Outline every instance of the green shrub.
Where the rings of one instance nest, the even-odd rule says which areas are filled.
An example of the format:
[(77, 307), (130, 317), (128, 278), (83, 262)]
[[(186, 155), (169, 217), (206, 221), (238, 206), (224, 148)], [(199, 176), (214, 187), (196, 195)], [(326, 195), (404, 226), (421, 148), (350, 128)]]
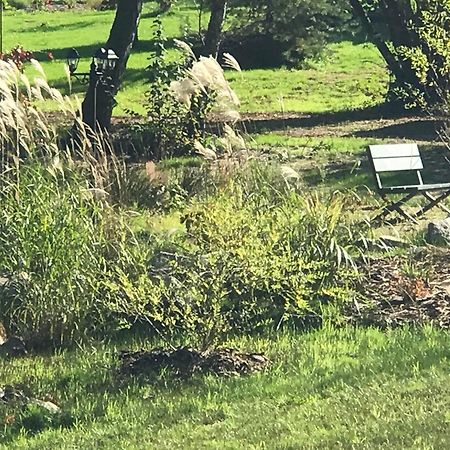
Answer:
[(348, 27), (351, 18), (349, 2), (345, 0), (264, 0), (231, 0), (231, 12), (234, 16), (235, 25), (228, 33), (224, 45), (224, 50), (230, 52), (240, 60), (245, 68), (252, 67), (272, 67), (284, 64), (297, 65), (309, 58), (317, 56), (323, 49), (327, 42), (333, 39), (340, 39)]
[(87, 0), (86, 3), (86, 8), (96, 10), (102, 9), (103, 5), (103, 0)]
[(7, 6), (11, 7), (15, 9), (27, 9), (32, 7), (33, 3), (33, 1), (31, 0), (8, 0), (7, 5)]
[(239, 184), (233, 183), (214, 198), (194, 203), (188, 210), (184, 219), (187, 231), (186, 237), (175, 245), (163, 246), (151, 260), (152, 300), (146, 311), (164, 330), (184, 330), (206, 347), (228, 330), (253, 330), (266, 326), (272, 326), (289, 319), (302, 318), (306, 315), (321, 316), (323, 308), (330, 304), (337, 311), (352, 298), (351, 283), (357, 275), (349, 255), (355, 238), (346, 218), (344, 198), (338, 195), (325, 200), (315, 196), (304, 196), (294, 193), (278, 196), (277, 201), (272, 201), (265, 196), (259, 197), (257, 193), (247, 195)]

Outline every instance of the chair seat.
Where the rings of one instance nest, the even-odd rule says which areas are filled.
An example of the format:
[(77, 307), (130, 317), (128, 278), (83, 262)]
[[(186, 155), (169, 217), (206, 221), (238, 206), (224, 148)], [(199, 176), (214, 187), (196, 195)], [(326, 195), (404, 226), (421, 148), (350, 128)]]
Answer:
[(394, 192), (398, 191), (403, 192), (412, 192), (416, 191), (419, 192), (426, 191), (441, 190), (450, 189), (450, 183), (442, 183), (440, 184), (432, 184), (412, 185), (398, 186), (384, 187), (380, 190), (383, 192)]

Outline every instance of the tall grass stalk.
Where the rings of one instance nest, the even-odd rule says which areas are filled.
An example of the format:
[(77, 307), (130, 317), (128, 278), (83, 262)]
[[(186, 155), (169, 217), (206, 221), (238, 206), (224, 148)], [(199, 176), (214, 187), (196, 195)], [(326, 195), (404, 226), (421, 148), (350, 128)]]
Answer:
[[(79, 339), (108, 331), (112, 332), (118, 325), (119, 318), (112, 313), (123, 283), (133, 284), (145, 270), (146, 247), (134, 252), (139, 245), (128, 228), (124, 217), (107, 201), (113, 191), (120, 189), (121, 171), (120, 162), (113, 154), (105, 136), (95, 134), (82, 123), (79, 101), (62, 95), (59, 91), (49, 86), (38, 63), (32, 62), (40, 76), (32, 82), (11, 63), (0, 62), (0, 134), (1, 154), (0, 179), (0, 275), (8, 281), (0, 289), (0, 318), (10, 333), (17, 333), (34, 346), (70, 344)], [(62, 140), (55, 123), (38, 106), (47, 96), (58, 104), (59, 116), (75, 124), (76, 136)], [(127, 276), (118, 276), (118, 269)]]

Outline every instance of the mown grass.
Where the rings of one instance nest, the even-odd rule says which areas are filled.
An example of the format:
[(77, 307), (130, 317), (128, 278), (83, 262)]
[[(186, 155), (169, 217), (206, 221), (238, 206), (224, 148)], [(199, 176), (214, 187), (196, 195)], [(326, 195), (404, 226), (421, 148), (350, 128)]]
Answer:
[[(349, 41), (330, 45), (320, 61), (309, 61), (309, 68), (299, 70), (279, 69), (248, 70), (240, 74), (230, 72), (229, 77), (242, 102), (242, 110), (252, 112), (278, 112), (283, 111), (306, 112), (323, 112), (359, 108), (381, 103), (385, 94), (388, 76), (377, 50), (371, 44), (354, 44)], [(114, 16), (113, 12), (78, 11), (25, 13), (8, 11), (5, 15), (4, 23), (5, 31), (4, 48), (8, 49), (18, 44), (33, 52), (42, 63), (51, 83), (55, 86), (69, 91), (63, 65), (69, 48), (76, 47), (82, 58), (79, 68), (81, 72), (88, 72), (91, 54), (107, 40)], [(121, 116), (129, 109), (143, 114), (143, 95), (147, 89), (145, 71), (152, 46), (153, 4), (145, 4), (144, 12), (139, 31), (140, 43), (133, 51), (123, 82), (122, 88), (117, 98), (119, 104), (114, 113)], [(197, 14), (195, 9), (186, 2), (179, 2), (171, 14), (163, 16), (164, 29), (168, 38), (182, 38), (187, 33), (195, 33), (197, 29)], [(73, 92), (83, 94), (85, 87), (73, 79)], [(54, 61), (48, 61), (47, 52), (53, 53)]]
[(354, 44), (349, 41), (329, 45), (321, 60), (314, 62), (310, 62), (310, 68), (297, 70), (279, 69), (245, 71), (244, 75), (236, 74), (230, 74), (233, 86), (242, 102), (242, 110), (252, 112), (321, 112), (346, 110), (372, 106), (383, 102), (387, 88), (388, 76), (380, 55), (374, 46), (370, 44)]
[(450, 334), (428, 327), (421, 330), (401, 329), (387, 331), (348, 328), (336, 329), (326, 327), (322, 330), (308, 333), (283, 331), (265, 336), (231, 339), (226, 343), (244, 350), (267, 352), (273, 362), (271, 368), (264, 373), (240, 378), (222, 379), (211, 375), (182, 383), (163, 376), (150, 384), (130, 379), (123, 384), (118, 382), (114, 370), (116, 350), (125, 347), (137, 348), (157, 344), (142, 339), (126, 340), (121, 343), (88, 347), (46, 356), (37, 356), (11, 361), (0, 361), (0, 378), (3, 383), (27, 383), (38, 396), (52, 395), (72, 419), (73, 424), (61, 429), (21, 430), (15, 435), (3, 434), (1, 449), (44, 449), (48, 448), (85, 449), (213, 448), (246, 449), (343, 448), (440, 449), (449, 447), (450, 367)]

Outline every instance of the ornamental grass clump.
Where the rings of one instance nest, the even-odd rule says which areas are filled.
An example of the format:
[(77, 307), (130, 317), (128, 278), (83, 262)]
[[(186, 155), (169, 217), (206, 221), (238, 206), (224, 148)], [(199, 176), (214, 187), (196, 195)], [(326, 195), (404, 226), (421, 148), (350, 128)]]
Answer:
[[(125, 216), (112, 206), (110, 193), (117, 190), (119, 175), (119, 162), (109, 151), (104, 139), (88, 130), (78, 118), (79, 103), (62, 95), (48, 85), (38, 63), (33, 63), (42, 76), (32, 83), (13, 64), (0, 61), (0, 204), (0, 321), (7, 329), (8, 334), (16, 334), (24, 338), (30, 347), (69, 345), (91, 336), (110, 336), (124, 321), (113, 313), (121, 284), (142, 282), (141, 273), (145, 274), (149, 247), (138, 242), (126, 225)], [(37, 105), (45, 97), (49, 97), (57, 104), (60, 115), (76, 123), (77, 137), (63, 144), (55, 127)], [(119, 279), (116, 273), (119, 268), (128, 275)]]
[[(173, 55), (169, 55), (160, 19), (156, 20), (154, 36), (155, 53), (148, 68), (149, 84), (146, 106), (148, 120), (145, 128), (151, 142), (149, 152), (153, 158), (158, 160), (167, 157), (201, 153), (209, 159), (214, 159), (221, 153), (222, 145), (209, 146), (210, 141), (214, 141), (215, 136), (207, 130), (207, 122), (212, 119), (231, 125), (241, 118), (238, 112), (239, 100), (226, 79), (223, 68), (214, 58), (200, 57), (198, 60), (187, 43), (175, 40), (175, 44), (181, 52), (177, 60), (173, 61)], [(227, 54), (226, 65), (240, 71), (237, 61)]]

